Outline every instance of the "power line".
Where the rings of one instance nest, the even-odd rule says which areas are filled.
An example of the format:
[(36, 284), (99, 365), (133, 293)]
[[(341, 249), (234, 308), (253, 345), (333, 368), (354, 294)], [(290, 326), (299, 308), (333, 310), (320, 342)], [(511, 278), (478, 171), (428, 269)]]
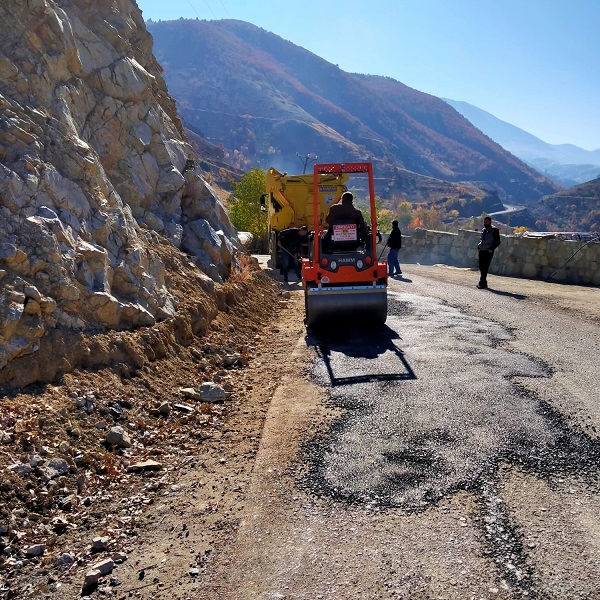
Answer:
[(211, 13), (216, 20), (218, 18), (208, 3), (208, 1), (206, 0), (204, 0), (204, 2)]
[[(202, 19), (199, 14), (194, 5), (192, 4), (190, 0), (187, 0), (188, 3), (194, 12), (195, 12), (199, 19)], [(211, 13), (215, 19), (217, 18), (214, 12), (208, 3), (207, 0), (204, 0), (205, 3), (208, 9)]]
[(232, 18), (230, 14), (223, 1), (224, 0), (220, 0), (220, 2), (228, 17), (231, 18)]

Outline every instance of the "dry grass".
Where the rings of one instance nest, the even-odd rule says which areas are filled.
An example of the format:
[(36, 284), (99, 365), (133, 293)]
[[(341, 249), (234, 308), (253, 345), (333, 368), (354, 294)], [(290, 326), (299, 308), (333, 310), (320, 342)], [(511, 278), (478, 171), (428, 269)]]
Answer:
[(252, 277), (252, 272), (256, 270), (256, 259), (254, 259), (250, 256), (246, 254), (238, 254), (236, 258), (239, 268), (233, 268), (228, 279), (228, 283), (238, 283), (247, 281)]

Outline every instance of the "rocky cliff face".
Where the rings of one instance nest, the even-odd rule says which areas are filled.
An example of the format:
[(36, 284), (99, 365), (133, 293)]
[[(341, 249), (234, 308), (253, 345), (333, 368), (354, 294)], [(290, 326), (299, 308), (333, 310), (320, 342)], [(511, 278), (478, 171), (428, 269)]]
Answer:
[(165, 238), (188, 253), (206, 275), (207, 286), (228, 276), (236, 237), (226, 213), (208, 184), (185, 164), (195, 155), (183, 136), (182, 127), (152, 51), (152, 42), (135, 2), (128, 0), (14, 0), (0, 3), (0, 385), (7, 363), (38, 350), (48, 332), (99, 331), (147, 326), (176, 314), (178, 301), (169, 286), (169, 276), (161, 250)]

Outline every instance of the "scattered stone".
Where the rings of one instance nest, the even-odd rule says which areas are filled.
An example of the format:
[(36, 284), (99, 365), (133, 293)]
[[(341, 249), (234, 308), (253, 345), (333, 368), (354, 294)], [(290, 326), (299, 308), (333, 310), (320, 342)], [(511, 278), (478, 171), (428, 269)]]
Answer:
[(171, 409), (169, 402), (163, 402), (159, 405), (158, 410), (158, 412), (163, 415), (167, 417), (170, 413)]
[(69, 523), (64, 519), (60, 517), (55, 517), (51, 520), (50, 524), (55, 533), (62, 533), (67, 528)]
[(128, 466), (127, 468), (127, 472), (132, 472), (149, 471), (158, 470), (162, 469), (162, 463), (157, 462), (152, 460), (148, 460), (136, 463)]
[(69, 463), (63, 458), (53, 458), (44, 468), (47, 474), (53, 474), (52, 480), (55, 476), (66, 475), (69, 471)]
[(196, 348), (192, 347), (191, 349), (190, 347), (190, 352), (194, 358), (200, 360), (203, 358), (203, 354), (198, 350)]
[(24, 565), (23, 561), (15, 559), (11, 557), (11, 558), (7, 559), (5, 564), (10, 567), (11, 567), (15, 569), (21, 569)]
[(57, 559), (56, 564), (60, 566), (60, 565), (64, 565), (71, 564), (74, 562), (74, 557), (69, 553), (64, 552)]
[(220, 386), (212, 382), (203, 382), (200, 388), (200, 400), (207, 402), (223, 402), (225, 398), (226, 394), (225, 390)]
[(102, 561), (93, 565), (92, 568), (93, 571), (97, 571), (103, 576), (111, 573), (114, 568), (114, 563), (112, 559), (106, 559)]
[(30, 464), (22, 463), (17, 463), (12, 465), (8, 466), (8, 470), (12, 471), (20, 475), (25, 475), (31, 473), (32, 469), (31, 465)]
[(119, 552), (114, 552), (111, 557), (113, 561), (117, 564), (121, 564), (127, 560), (127, 555), (123, 553)]
[(92, 569), (86, 573), (82, 587), (85, 590), (97, 584), (102, 574), (99, 569)]
[(198, 568), (194, 567), (189, 570), (189, 575), (193, 577), (195, 577), (199, 576), (200, 572)]
[(92, 545), (93, 550), (97, 551), (101, 551), (105, 550), (108, 546), (110, 539), (108, 536), (98, 536), (93, 538)]
[(44, 465), (43, 470), (44, 475), (48, 480), (57, 478), (67, 474), (69, 471), (69, 463), (63, 458), (53, 458), (48, 464)]
[(112, 417), (114, 420), (118, 420), (122, 417), (123, 413), (123, 408), (120, 407), (122, 406), (116, 405), (111, 405), (109, 408), (109, 413)]
[(174, 404), (174, 408), (179, 411), (181, 412), (185, 412), (189, 414), (193, 413), (195, 409), (191, 406), (184, 404), (176, 403), (178, 404)]
[(107, 444), (126, 448), (131, 446), (131, 441), (130, 437), (126, 431), (120, 426), (116, 426), (111, 428), (108, 432), (106, 436), (106, 442)]
[(179, 392), (183, 394), (185, 398), (197, 400), (202, 400), (201, 394), (194, 389), (192, 388), (180, 388)]
[(81, 432), (80, 432), (79, 428), (74, 427), (72, 428), (67, 430), (70, 436), (71, 436), (77, 439), (81, 436)]
[(226, 355), (223, 359), (223, 366), (228, 367), (232, 367), (239, 363), (239, 358), (238, 356), (234, 354), (229, 354), (231, 355)]
[(60, 510), (67, 512), (72, 510), (73, 506), (73, 497), (74, 496), (70, 495), (68, 496), (63, 498), (59, 498), (57, 502), (57, 505)]
[(36, 557), (41, 556), (44, 552), (46, 547), (42, 544), (37, 544), (29, 547), (25, 550), (25, 553), (26, 557)]

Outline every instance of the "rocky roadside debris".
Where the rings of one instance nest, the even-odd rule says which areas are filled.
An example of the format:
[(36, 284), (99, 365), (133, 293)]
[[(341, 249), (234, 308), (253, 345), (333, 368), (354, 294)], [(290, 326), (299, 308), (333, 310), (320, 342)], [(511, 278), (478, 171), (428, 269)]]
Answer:
[(279, 291), (267, 277), (255, 276), (251, 282), (238, 283), (228, 306), (211, 324), (209, 332), (186, 347), (179, 346), (167, 357), (144, 366), (139, 372), (118, 368), (75, 372), (63, 376), (58, 384), (33, 386), (21, 393), (0, 398), (0, 598), (61, 598), (61, 587), (76, 581), (84, 596), (99, 591), (110, 595), (120, 585), (119, 566), (126, 562), (143, 522), (143, 515), (177, 486), (178, 471), (195, 463), (200, 450), (223, 425), (234, 408), (243, 370), (252, 365), (255, 349), (261, 342), (261, 330), (270, 322), (273, 306), (286, 305)]

